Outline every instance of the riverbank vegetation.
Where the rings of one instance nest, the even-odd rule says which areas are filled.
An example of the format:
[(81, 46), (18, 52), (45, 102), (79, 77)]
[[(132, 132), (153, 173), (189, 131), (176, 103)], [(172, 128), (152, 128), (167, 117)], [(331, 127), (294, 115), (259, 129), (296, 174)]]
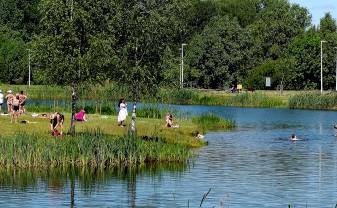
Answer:
[[(291, 92), (290, 94), (286, 92), (282, 95), (275, 91), (257, 91), (253, 93), (249, 92), (237, 93), (231, 93), (223, 91), (192, 89), (176, 89), (160, 88), (156, 95), (144, 95), (140, 96), (140, 101), (144, 103), (158, 103), (173, 104), (196, 105), (213, 105), (228, 106), (251, 107), (287, 107), (289, 97), (298, 92)], [(86, 108), (86, 111), (90, 113), (110, 114), (115, 114), (116, 102), (122, 97), (129, 101), (133, 101), (132, 90), (125, 88), (128, 93), (124, 93), (118, 88), (116, 83), (110, 83), (109, 85), (96, 87), (88, 87), (80, 91), (79, 90), (80, 99), (77, 106)], [(49, 107), (55, 109), (64, 108), (65, 112), (70, 112), (71, 108), (70, 98), (71, 92), (71, 87), (53, 86), (33, 86), (29, 87), (25, 85), (0, 85), (0, 89), (7, 90), (11, 89), (18, 92), (22, 90), (28, 94), (29, 99), (37, 100), (33, 106), (29, 106), (36, 112), (42, 112), (44, 109)], [(148, 113), (155, 114), (159, 117), (164, 116), (159, 112), (155, 113), (156, 107), (149, 109), (141, 108), (140, 115), (148, 115)]]
[(309, 92), (305, 93), (301, 93), (296, 95), (291, 96), (289, 99), (289, 108), (294, 109), (305, 109), (324, 110), (337, 110), (337, 93), (335, 92), (331, 92), (322, 94), (318, 92), (314, 92), (308, 93)]

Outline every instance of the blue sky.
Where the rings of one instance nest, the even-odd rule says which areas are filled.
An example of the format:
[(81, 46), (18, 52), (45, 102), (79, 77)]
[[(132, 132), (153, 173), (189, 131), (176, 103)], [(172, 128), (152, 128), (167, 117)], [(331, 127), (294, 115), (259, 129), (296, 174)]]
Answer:
[(288, 0), (292, 3), (296, 3), (304, 7), (308, 8), (312, 16), (312, 23), (316, 25), (318, 25), (320, 20), (320, 18), (322, 18), (326, 12), (330, 12), (335, 20), (336, 18), (337, 20), (337, 0)]

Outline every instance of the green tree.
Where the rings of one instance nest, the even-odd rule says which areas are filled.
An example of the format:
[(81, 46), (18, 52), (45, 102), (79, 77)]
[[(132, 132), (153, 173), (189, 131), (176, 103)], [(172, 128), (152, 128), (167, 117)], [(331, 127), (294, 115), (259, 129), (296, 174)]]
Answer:
[(100, 1), (96, 3), (89, 1), (80, 1), (72, 0), (68, 1), (56, 0), (42, 0), (40, 10), (42, 15), (42, 19), (41, 23), (43, 31), (39, 37), (34, 40), (33, 44), (34, 60), (37, 66), (36, 79), (39, 83), (60, 84), (66, 84), (81, 83), (85, 82), (94, 83), (101, 80), (105, 80), (109, 73), (116, 63), (118, 58), (115, 54), (114, 46), (115, 40), (113, 31), (114, 21), (110, 21), (113, 17), (109, 11), (113, 12), (114, 4), (107, 1)]
[(320, 41), (321, 39), (319, 35), (314, 29), (310, 29), (305, 33), (300, 35), (293, 40), (288, 49), (288, 56), (293, 58), (295, 61), (294, 67), (291, 68), (286, 79), (288, 84), (287, 85), (287, 89), (316, 89), (319, 87), (320, 79)]
[(20, 32), (22, 36), (22, 39), (26, 42), (30, 41), (34, 35), (38, 34), (39, 30), (39, 23), (40, 17), (38, 11), (38, 5), (41, 0), (0, 0), (0, 25), (6, 25), (12, 29)]
[(335, 78), (336, 51), (335, 47), (337, 46), (337, 27), (336, 20), (332, 18), (331, 14), (330, 13), (326, 13), (324, 17), (320, 20), (319, 33), (321, 40), (323, 40), (327, 41), (327, 42), (323, 44), (323, 73), (324, 71), (323, 80), (324, 88), (327, 89), (335, 89), (335, 82), (336, 76)]
[(237, 20), (228, 18), (226, 15), (225, 17), (214, 17), (211, 21), (200, 34), (195, 35), (189, 44), (186, 54), (186, 59), (189, 66), (199, 71), (200, 77), (196, 80), (188, 80), (191, 81), (197, 81), (198, 85), (205, 88), (222, 88), (231, 84), (242, 80), (242, 76), (245, 72), (245, 63), (249, 58), (249, 49), (252, 44), (250, 34), (245, 30), (241, 28)]
[(28, 61), (27, 54), (25, 48), (25, 44), (21, 37), (20, 33), (12, 30), (5, 26), (0, 26), (0, 82), (14, 84), (21, 84), (26, 83), (28, 73), (26, 69), (28, 68)]
[(320, 20), (319, 30), (322, 34), (335, 33), (337, 32), (337, 27), (336, 22), (335, 18), (334, 20), (330, 13), (326, 13), (324, 17)]
[(261, 10), (259, 13), (258, 20), (249, 26), (253, 33), (256, 50), (256, 58), (260, 57), (264, 60), (270, 58), (275, 60), (282, 56), (290, 42), (298, 35), (304, 32), (308, 26), (311, 20), (308, 10), (297, 5), (290, 5), (288, 1), (282, 0), (267, 0), (260, 3)]

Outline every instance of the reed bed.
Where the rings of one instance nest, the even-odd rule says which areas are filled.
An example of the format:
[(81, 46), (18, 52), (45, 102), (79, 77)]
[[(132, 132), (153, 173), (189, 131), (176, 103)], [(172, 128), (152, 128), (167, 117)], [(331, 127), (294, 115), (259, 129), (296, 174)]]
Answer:
[(203, 114), (199, 116), (195, 117), (192, 118), (192, 122), (199, 126), (203, 131), (211, 130), (215, 130), (215, 129), (219, 130), (228, 129), (233, 129), (235, 126), (235, 122), (231, 120), (227, 120), (216, 115), (212, 113), (206, 113), (208, 114)]
[(337, 93), (335, 92), (331, 92), (324, 94), (318, 93), (320, 92), (305, 92), (307, 93), (302, 93), (291, 96), (289, 100), (289, 108), (294, 109), (306, 109), (325, 110), (337, 110)]
[(280, 98), (279, 97), (266, 95), (262, 93), (254, 92), (256, 93), (239, 93), (224, 95), (206, 95), (200, 96), (199, 100), (198, 102), (203, 105), (217, 105), (228, 106), (249, 107), (261, 107), (265, 108), (280, 107), (285, 107), (286, 103)]
[(268, 108), (277, 107), (286, 107), (288, 103), (280, 97), (272, 95), (268, 95), (263, 93), (258, 92), (250, 93), (246, 92), (240, 93), (224, 93), (224, 91), (220, 91), (216, 93), (210, 93), (202, 91), (188, 89), (172, 90), (161, 89), (159, 95), (159, 102), (166, 103), (183, 104), (196, 105), (227, 106), (250, 107), (264, 107)]
[[(208, 91), (193, 89), (174, 89), (160, 88), (153, 94), (141, 95), (140, 101), (144, 103), (166, 103), (175, 104), (198, 105), (213, 105), (228, 106), (251, 107), (287, 107), (287, 96), (286, 98), (269, 93), (253, 92), (255, 93), (226, 93), (223, 91), (216, 91), (216, 93), (211, 93)], [(129, 101), (133, 100), (132, 90), (129, 89), (128, 86), (121, 86), (114, 83), (112, 83), (102, 86), (89, 86), (85, 88), (78, 89), (78, 97), (82, 99), (83, 104), (82, 106), (94, 111), (97, 113), (100, 111), (107, 111), (116, 109), (116, 107), (111, 108), (103, 103), (112, 102), (116, 103), (122, 96)], [(29, 99), (50, 100), (71, 100), (71, 88), (68, 86), (33, 86), (29, 87), (24, 85), (0, 85), (0, 89), (5, 90), (11, 89), (17, 92), (23, 90), (28, 93)], [(70, 104), (67, 104), (67, 108), (70, 108)], [(91, 102), (89, 106), (87, 103)]]
[(110, 167), (123, 165), (130, 166), (149, 163), (172, 162), (185, 162), (192, 155), (187, 147), (179, 144), (167, 143), (160, 138), (154, 141), (149, 140), (145, 141), (140, 138), (131, 136), (113, 136), (105, 135), (98, 131), (90, 131), (73, 136), (66, 136), (62, 138), (56, 138), (44, 135), (34, 134), (19, 133), (13, 136), (0, 137), (0, 166), (6, 168), (21, 167), (19, 168), (40, 167), (75, 166), (80, 167), (86, 166), (93, 167)]

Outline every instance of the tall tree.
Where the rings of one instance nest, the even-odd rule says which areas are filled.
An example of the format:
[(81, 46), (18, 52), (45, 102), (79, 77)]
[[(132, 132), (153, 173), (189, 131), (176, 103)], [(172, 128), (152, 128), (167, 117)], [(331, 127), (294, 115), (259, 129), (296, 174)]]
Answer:
[(22, 39), (26, 42), (30, 41), (34, 35), (38, 34), (39, 30), (39, 23), (40, 17), (38, 11), (38, 5), (41, 0), (0, 0), (0, 25), (6, 25), (12, 29), (20, 32), (22, 36)]
[[(205, 28), (201, 34), (197, 34), (189, 43), (189, 45), (186, 56), (186, 60), (190, 67), (198, 70), (200, 75), (197, 79), (198, 85), (205, 88), (223, 88), (241, 80), (242, 79), (241, 75), (245, 69), (245, 61), (249, 59), (249, 49), (252, 45), (251, 39), (249, 34), (246, 30), (241, 28), (237, 20), (226, 17), (214, 17), (211, 21)], [(190, 77), (192, 71), (190, 69)]]
[(0, 26), (0, 82), (14, 84), (24, 84), (27, 79), (28, 71), (26, 74), (24, 70), (28, 68), (28, 61), (27, 54), (25, 48), (25, 44), (21, 37), (20, 33), (12, 30), (5, 26)]

